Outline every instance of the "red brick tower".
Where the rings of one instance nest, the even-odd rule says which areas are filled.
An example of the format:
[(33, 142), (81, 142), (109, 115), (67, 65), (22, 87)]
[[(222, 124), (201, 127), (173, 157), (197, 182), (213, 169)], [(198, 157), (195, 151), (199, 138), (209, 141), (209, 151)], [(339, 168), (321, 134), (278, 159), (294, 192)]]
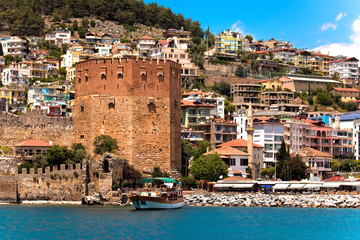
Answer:
[(175, 170), (180, 171), (181, 167), (181, 117), (180, 113), (181, 91), (181, 65), (172, 61), (156, 60), (130, 58), (91, 60), (77, 63), (76, 68), (75, 90), (76, 90), (75, 108), (74, 141), (83, 143), (88, 150), (92, 152), (94, 138), (102, 134), (109, 135), (117, 139), (119, 147), (119, 153), (138, 169), (147, 172), (151, 172), (154, 166), (160, 166), (162, 170), (169, 172)]

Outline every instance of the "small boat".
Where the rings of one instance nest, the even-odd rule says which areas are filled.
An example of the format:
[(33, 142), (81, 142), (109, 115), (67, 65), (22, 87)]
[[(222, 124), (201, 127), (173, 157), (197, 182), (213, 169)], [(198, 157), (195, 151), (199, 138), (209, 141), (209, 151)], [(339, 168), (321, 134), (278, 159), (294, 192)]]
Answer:
[(133, 205), (136, 209), (173, 209), (182, 208), (185, 204), (182, 191), (179, 184), (175, 187), (172, 185), (177, 182), (173, 179), (167, 178), (150, 178), (146, 179), (139, 180), (139, 183), (152, 183), (155, 181), (159, 181), (165, 183), (159, 188), (143, 188), (137, 189), (137, 191), (130, 194), (129, 195), (130, 200), (132, 201)]

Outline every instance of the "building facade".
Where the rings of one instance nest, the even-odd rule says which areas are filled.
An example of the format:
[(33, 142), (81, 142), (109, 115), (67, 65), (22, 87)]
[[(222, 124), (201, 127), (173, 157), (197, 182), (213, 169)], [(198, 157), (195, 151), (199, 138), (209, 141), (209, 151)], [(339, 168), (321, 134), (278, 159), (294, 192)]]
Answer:
[(329, 73), (330, 77), (334, 76), (336, 72), (337, 73), (339, 74), (339, 77), (343, 84), (349, 86), (354, 86), (358, 84), (359, 67), (358, 66), (358, 59), (354, 57), (350, 57), (348, 58), (337, 59), (330, 62), (329, 67)]

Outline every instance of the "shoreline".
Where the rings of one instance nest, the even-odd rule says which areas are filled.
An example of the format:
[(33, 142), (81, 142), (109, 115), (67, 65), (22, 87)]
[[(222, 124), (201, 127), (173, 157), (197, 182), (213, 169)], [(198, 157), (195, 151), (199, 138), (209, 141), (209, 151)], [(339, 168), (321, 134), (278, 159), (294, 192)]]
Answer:
[(231, 194), (221, 193), (211, 193), (207, 194), (201, 193), (203, 194), (196, 194), (184, 196), (185, 201), (188, 206), (209, 207), (270, 207), (303, 208), (360, 208), (360, 195), (328, 195), (314, 194), (304, 195), (276, 194), (248, 193)]

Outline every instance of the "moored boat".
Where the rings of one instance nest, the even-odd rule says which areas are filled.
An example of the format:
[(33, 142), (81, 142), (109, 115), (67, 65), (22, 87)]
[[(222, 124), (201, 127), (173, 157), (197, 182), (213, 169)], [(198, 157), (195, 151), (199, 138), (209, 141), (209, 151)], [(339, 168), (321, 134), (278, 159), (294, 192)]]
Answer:
[(173, 179), (165, 178), (150, 178), (148, 179), (144, 179), (138, 182), (141, 183), (148, 183), (156, 181), (161, 181), (165, 183), (159, 188), (143, 188), (139, 189), (135, 192), (128, 195), (133, 204), (136, 209), (171, 209), (182, 208), (185, 204), (182, 192), (180, 185), (170, 187), (169, 183), (172, 184), (177, 182)]

